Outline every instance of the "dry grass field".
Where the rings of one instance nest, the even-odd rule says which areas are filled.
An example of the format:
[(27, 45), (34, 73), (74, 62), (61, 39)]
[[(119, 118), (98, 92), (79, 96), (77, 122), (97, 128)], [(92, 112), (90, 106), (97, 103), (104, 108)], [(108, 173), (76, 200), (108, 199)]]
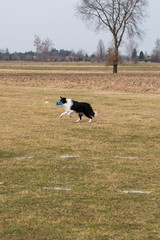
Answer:
[[(8, 63), (0, 62), (0, 107), (1, 111), (0, 118), (0, 240), (7, 240), (99, 240), (156, 240), (160, 239), (160, 151), (160, 65), (138, 65), (120, 66), (118, 75), (114, 75), (111, 68), (99, 65), (89, 64), (74, 65), (68, 64)], [(75, 123), (77, 116), (59, 118), (64, 106), (55, 106), (60, 95), (80, 101), (90, 102), (94, 110), (98, 111), (98, 115), (90, 124), (84, 116), (81, 122)]]

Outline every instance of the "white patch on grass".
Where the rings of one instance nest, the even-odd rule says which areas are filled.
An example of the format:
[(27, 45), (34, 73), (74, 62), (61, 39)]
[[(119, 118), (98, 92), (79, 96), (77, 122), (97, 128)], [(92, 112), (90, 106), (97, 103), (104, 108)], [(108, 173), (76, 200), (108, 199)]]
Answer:
[(32, 159), (34, 157), (32, 156), (27, 156), (29, 157), (26, 156), (24, 157), (18, 157), (15, 159), (19, 160), (28, 159)]
[(129, 156), (125, 157), (127, 156), (114, 156), (114, 158), (123, 159), (136, 159), (138, 157), (133, 157)]
[(62, 155), (64, 156), (60, 156), (60, 158), (76, 158), (81, 156), (79, 155)]
[(66, 188), (52, 187), (44, 187), (44, 189), (49, 190), (57, 190), (68, 191), (72, 190), (70, 188)]
[(2, 182), (0, 182), (0, 185), (5, 184)]
[(137, 190), (125, 190), (121, 192), (126, 193), (134, 193), (147, 194), (151, 193), (151, 191), (147, 191)]

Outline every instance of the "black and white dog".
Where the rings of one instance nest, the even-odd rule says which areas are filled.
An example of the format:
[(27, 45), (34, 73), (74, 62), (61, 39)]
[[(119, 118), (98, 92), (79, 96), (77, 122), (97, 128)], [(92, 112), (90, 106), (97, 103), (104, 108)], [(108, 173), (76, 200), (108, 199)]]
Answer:
[(69, 116), (73, 113), (78, 113), (79, 117), (79, 119), (75, 122), (79, 122), (82, 118), (83, 114), (84, 115), (89, 118), (89, 122), (93, 121), (92, 120), (92, 117), (96, 117), (97, 116), (97, 112), (94, 112), (90, 104), (85, 102), (81, 102), (75, 101), (71, 99), (63, 98), (65, 97), (60, 97), (60, 101), (61, 101), (65, 108), (65, 112), (63, 112), (60, 116), (60, 118), (65, 115), (69, 115)]

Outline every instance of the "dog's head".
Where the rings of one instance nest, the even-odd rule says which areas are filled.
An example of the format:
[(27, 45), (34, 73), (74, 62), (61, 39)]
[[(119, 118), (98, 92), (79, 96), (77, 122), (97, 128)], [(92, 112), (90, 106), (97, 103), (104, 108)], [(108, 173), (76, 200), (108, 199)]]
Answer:
[(62, 102), (62, 104), (68, 103), (67, 102), (66, 98), (60, 97), (60, 101)]

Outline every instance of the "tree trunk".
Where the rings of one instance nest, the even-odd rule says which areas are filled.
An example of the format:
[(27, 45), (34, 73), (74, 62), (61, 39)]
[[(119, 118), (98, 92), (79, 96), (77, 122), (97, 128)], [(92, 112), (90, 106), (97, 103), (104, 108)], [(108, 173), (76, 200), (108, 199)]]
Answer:
[(113, 73), (117, 73), (117, 70), (118, 64), (114, 63), (113, 66)]
[(117, 44), (117, 41), (115, 41), (115, 48), (114, 53), (113, 66), (113, 73), (117, 73), (118, 69), (119, 56)]

